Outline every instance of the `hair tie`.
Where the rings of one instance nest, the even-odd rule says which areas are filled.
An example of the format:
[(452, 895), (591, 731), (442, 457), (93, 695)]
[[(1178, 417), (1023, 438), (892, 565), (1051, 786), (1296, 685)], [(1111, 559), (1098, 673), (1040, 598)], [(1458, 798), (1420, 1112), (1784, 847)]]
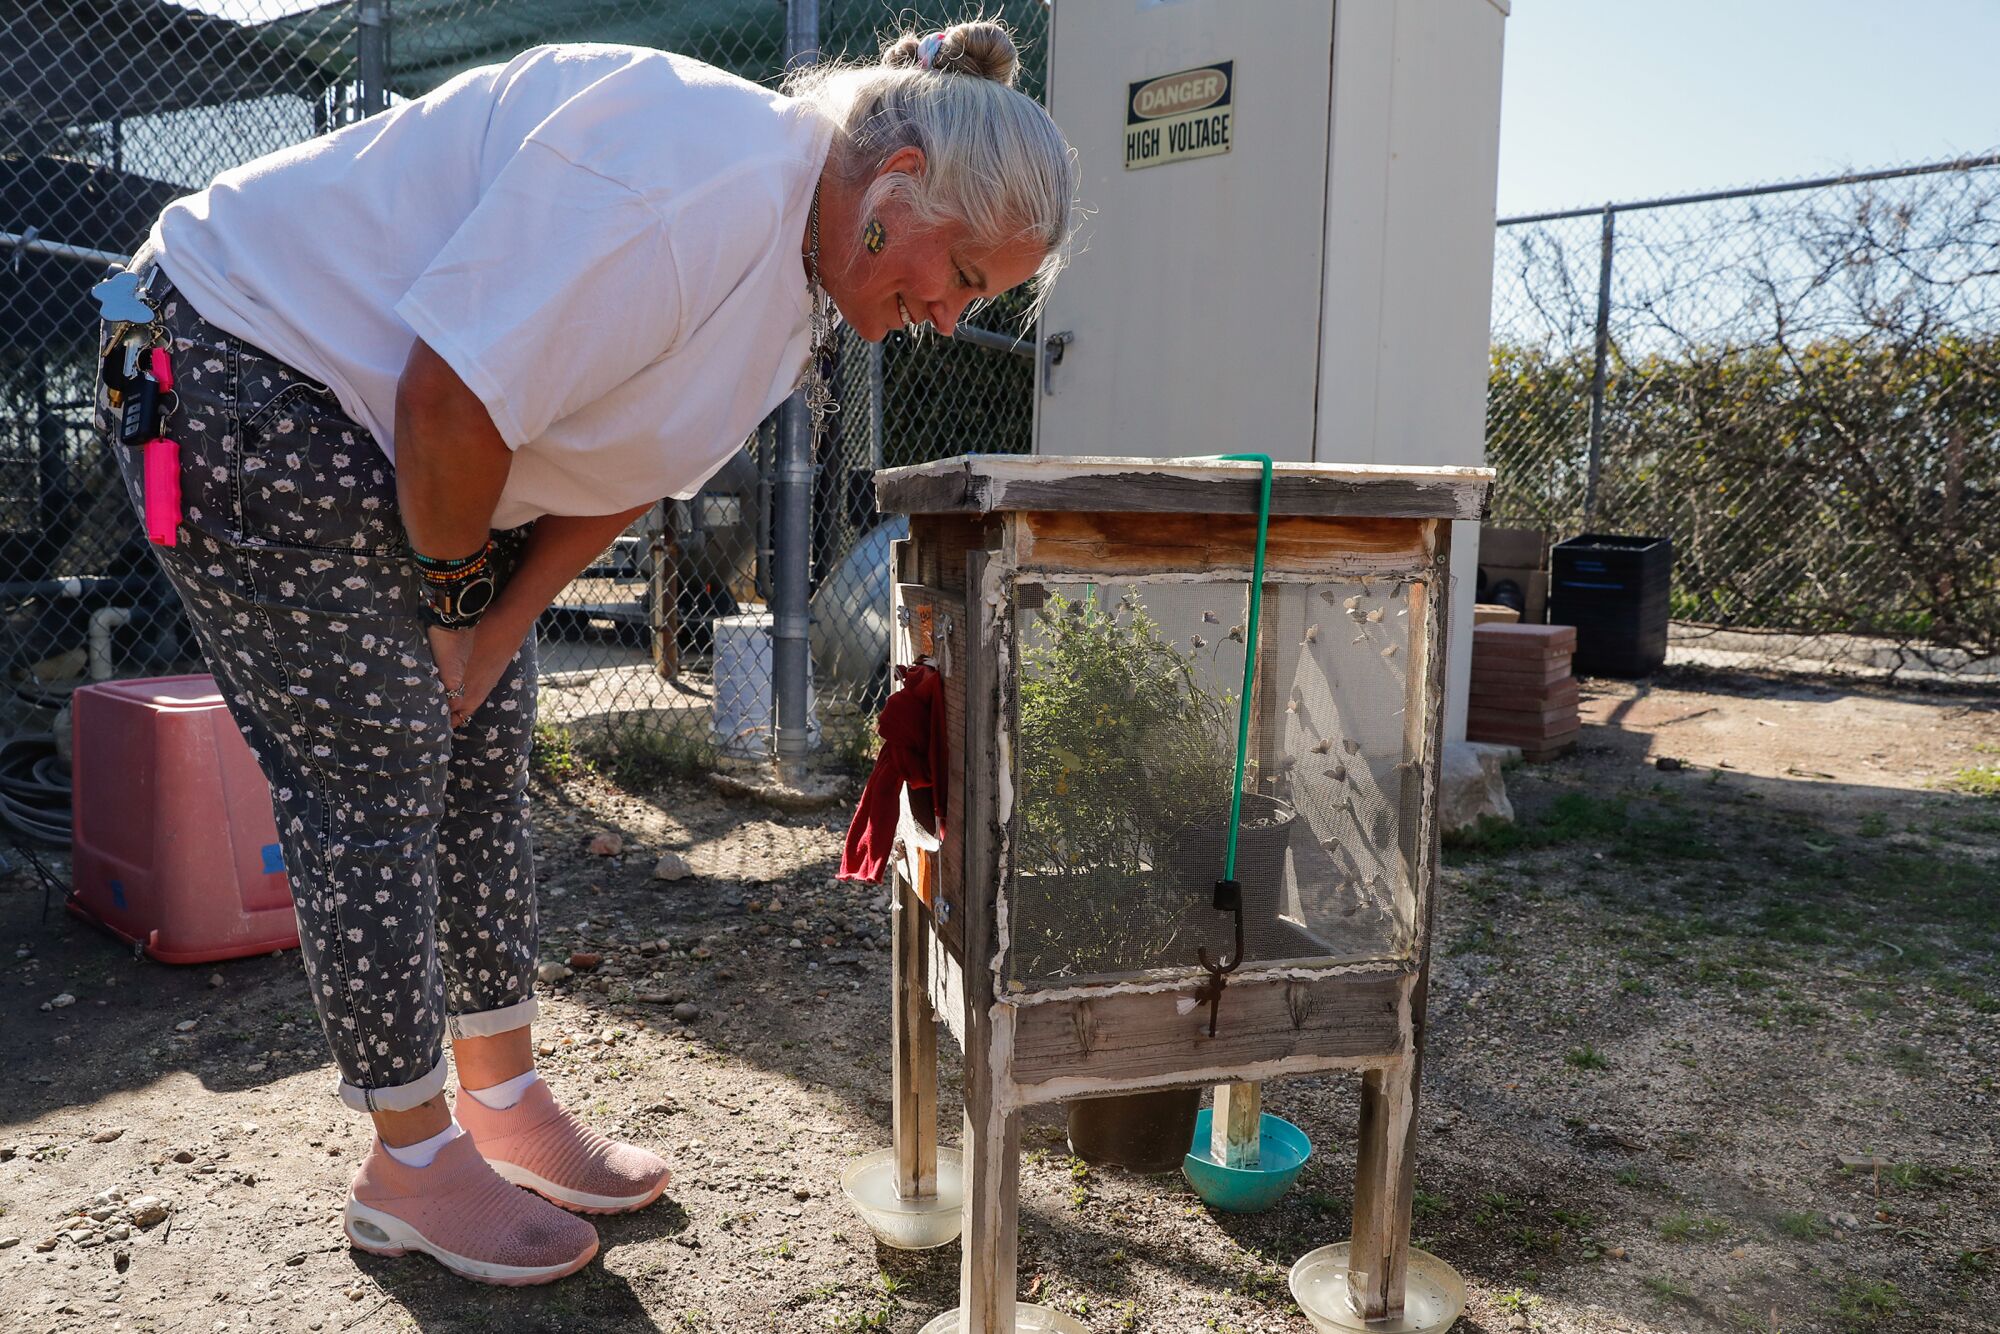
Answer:
[(944, 44), (944, 34), (940, 32), (925, 36), (919, 41), (917, 64), (920, 69), (936, 71)]

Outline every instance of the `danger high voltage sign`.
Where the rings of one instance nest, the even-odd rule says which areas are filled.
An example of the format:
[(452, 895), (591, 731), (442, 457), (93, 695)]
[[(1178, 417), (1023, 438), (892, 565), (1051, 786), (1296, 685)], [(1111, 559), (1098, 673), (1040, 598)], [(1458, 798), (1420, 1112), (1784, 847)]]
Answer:
[(1128, 170), (1155, 166), (1174, 161), (1229, 152), (1231, 145), (1233, 110), (1233, 60), (1129, 84), (1125, 138), (1125, 166)]

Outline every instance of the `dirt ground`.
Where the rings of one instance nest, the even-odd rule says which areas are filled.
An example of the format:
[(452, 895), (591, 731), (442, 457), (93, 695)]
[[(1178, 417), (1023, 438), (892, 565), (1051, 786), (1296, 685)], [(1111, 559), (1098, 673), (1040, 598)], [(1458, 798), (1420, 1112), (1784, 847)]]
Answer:
[[(1509, 773), (1520, 823), (1464, 840), (1449, 854), (1437, 933), (1418, 1172), (1417, 1243), (1457, 1266), (1473, 1290), (1461, 1331), (2000, 1331), (2000, 887), (2000, 799), (1964, 791), (2000, 752), (2000, 698), (1680, 672), (1639, 684), (1586, 681), (1584, 743), (1573, 757)], [(560, 1097), (675, 1162), (677, 1184), (654, 1209), (600, 1223), (603, 1253), (580, 1275), (544, 1289), (491, 1289), (455, 1280), (421, 1257), (381, 1260), (348, 1252), (337, 1215), (367, 1132), (339, 1103), (293, 955), (175, 969), (144, 961), (62, 913), (25, 874), (0, 886), (0, 1330), (913, 1331), (956, 1300), (957, 1245), (913, 1255), (879, 1249), (841, 1201), (837, 1174), (847, 1157), (889, 1142), (887, 900), (831, 879), (846, 810), (799, 817), (726, 802), (694, 782), (628, 792), (556, 755), (538, 785), (546, 960), (595, 951), (605, 962), (546, 989), (543, 1070)], [(1022, 1287), (1100, 1331), (1307, 1331), (1284, 1283), (1292, 1259), (1348, 1231), (1357, 1082), (1344, 1076), (1270, 1086), (1266, 1107), (1304, 1127), (1318, 1151), (1293, 1193), (1263, 1216), (1212, 1215), (1178, 1177), (1127, 1178), (1074, 1164), (1053, 1113), (1030, 1121), (1023, 1174)], [(161, 1200), (166, 1217), (119, 1238), (64, 1223), (109, 1189)], [(674, 883), (650, 876), (662, 852), (683, 853), (696, 874)], [(591, 856), (593, 834), (620, 832), (623, 856)], [(947, 1041), (944, 1102), (954, 1098), (957, 1060)]]

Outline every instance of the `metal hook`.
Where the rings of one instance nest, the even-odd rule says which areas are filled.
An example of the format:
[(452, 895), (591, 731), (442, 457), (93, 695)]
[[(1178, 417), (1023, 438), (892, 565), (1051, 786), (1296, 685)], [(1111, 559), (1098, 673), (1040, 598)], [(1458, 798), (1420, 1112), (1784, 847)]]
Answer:
[(1210, 1011), (1208, 1037), (1216, 1037), (1220, 1002), (1227, 975), (1239, 967), (1245, 956), (1245, 929), (1241, 885), (1233, 880), (1226, 879), (1217, 881), (1214, 904), (1217, 909), (1232, 911), (1234, 920), (1234, 954), (1226, 963), (1211, 961), (1206, 945), (1198, 946), (1197, 959), (1210, 976), (1196, 992), (1197, 999), (1208, 1004)]

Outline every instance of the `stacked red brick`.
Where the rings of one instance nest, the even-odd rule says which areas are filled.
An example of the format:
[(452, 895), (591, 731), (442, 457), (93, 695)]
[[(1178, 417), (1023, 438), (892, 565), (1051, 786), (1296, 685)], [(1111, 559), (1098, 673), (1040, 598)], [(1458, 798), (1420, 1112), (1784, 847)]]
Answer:
[(1573, 747), (1579, 730), (1578, 687), (1570, 669), (1577, 634), (1573, 626), (1494, 623), (1474, 627), (1467, 739), (1518, 746), (1527, 760), (1550, 760)]

